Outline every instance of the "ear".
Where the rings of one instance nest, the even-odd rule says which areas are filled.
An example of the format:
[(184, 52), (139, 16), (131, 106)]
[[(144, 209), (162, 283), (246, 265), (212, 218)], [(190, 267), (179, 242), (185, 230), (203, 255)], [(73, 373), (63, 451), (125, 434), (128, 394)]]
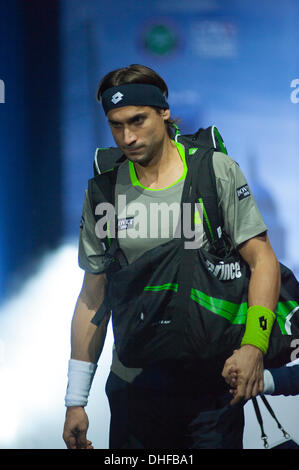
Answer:
[(165, 121), (169, 120), (170, 116), (170, 110), (168, 109), (161, 109), (160, 112), (160, 114), (164, 121)]

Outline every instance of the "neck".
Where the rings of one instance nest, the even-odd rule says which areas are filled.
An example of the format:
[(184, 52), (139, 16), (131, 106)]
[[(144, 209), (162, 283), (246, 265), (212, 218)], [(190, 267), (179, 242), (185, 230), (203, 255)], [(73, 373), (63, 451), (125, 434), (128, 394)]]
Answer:
[(176, 146), (174, 142), (170, 140), (168, 136), (163, 141), (163, 143), (150, 162), (147, 166), (143, 166), (135, 162), (134, 164), (136, 173), (139, 181), (142, 185), (152, 189), (161, 189), (175, 183), (182, 175), (184, 170), (184, 166)]

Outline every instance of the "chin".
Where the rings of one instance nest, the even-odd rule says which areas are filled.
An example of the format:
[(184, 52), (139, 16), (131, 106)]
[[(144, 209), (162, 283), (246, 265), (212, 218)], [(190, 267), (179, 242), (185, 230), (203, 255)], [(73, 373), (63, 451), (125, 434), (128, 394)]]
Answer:
[(128, 154), (130, 155), (126, 155), (128, 159), (129, 160), (134, 163), (137, 163), (142, 166), (146, 166), (151, 162), (152, 158), (148, 155), (136, 155)]
[(136, 161), (135, 162), (144, 167), (145, 167), (150, 163), (152, 159), (147, 156), (143, 156), (145, 157), (141, 157), (140, 159), (136, 159)]

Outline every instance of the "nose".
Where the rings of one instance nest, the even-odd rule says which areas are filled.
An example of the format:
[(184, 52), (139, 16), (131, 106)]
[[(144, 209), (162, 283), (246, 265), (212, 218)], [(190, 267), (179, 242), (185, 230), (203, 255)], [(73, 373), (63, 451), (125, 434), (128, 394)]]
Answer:
[(136, 135), (132, 131), (129, 127), (125, 127), (123, 133), (124, 144), (127, 146), (131, 146), (137, 139)]

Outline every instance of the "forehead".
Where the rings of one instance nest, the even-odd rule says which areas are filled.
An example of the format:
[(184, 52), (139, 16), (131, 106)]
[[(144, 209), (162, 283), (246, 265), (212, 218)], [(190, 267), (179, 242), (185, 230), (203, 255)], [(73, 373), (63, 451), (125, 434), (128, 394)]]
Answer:
[(149, 114), (154, 111), (151, 107), (147, 106), (123, 106), (125, 107), (121, 107), (111, 110), (107, 113), (107, 117), (109, 121), (115, 121), (124, 123), (125, 122), (131, 119), (138, 114), (142, 114), (144, 113)]

